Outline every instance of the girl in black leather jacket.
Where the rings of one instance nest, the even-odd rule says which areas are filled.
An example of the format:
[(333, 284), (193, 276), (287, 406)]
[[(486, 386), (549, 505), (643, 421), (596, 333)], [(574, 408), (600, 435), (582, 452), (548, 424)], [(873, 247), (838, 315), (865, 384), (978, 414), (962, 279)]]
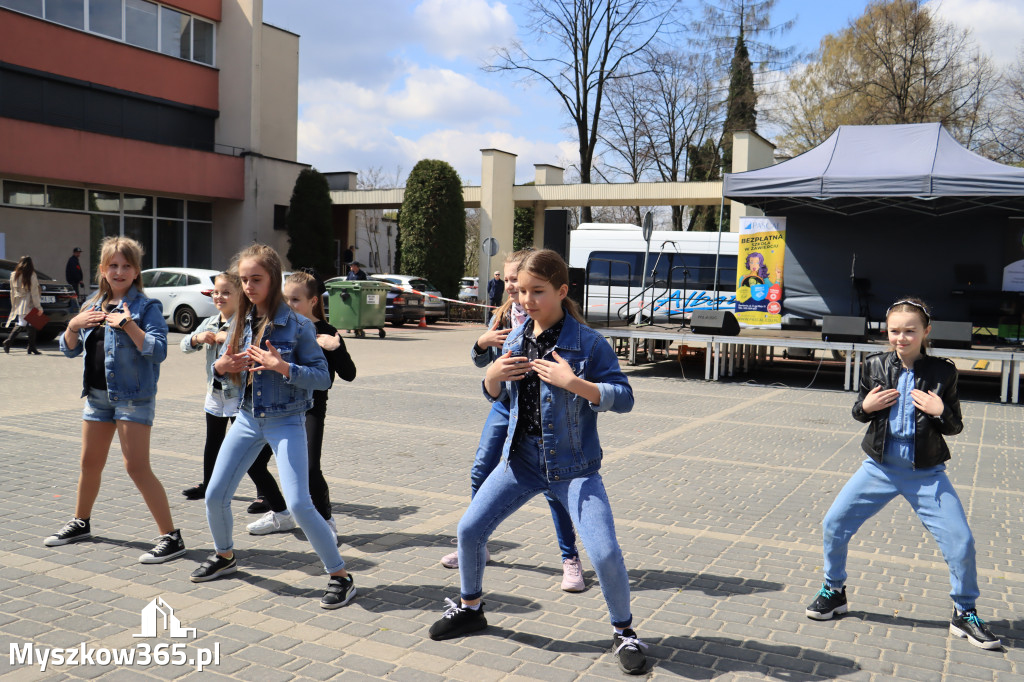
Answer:
[(861, 446), (869, 456), (838, 495), (823, 521), (825, 582), (805, 613), (814, 620), (826, 620), (848, 611), (845, 589), (848, 544), (861, 525), (899, 494), (908, 501), (937, 542), (949, 569), (954, 607), (949, 631), (980, 648), (995, 649), (1002, 646), (976, 614), (975, 603), (979, 595), (974, 542), (962, 505), (945, 472), (945, 461), (951, 457), (943, 436), (959, 434), (963, 427), (957, 389), (957, 370), (950, 361), (925, 354), (931, 317), (926, 305), (918, 299), (900, 299), (889, 308), (886, 316), (890, 351), (869, 356), (864, 363), (859, 396), (853, 408), (854, 419), (870, 424)]

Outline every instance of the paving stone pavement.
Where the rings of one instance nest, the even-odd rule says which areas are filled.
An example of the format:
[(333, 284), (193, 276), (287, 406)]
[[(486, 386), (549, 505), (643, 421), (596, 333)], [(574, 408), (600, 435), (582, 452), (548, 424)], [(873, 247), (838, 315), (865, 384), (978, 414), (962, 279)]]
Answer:
[[(187, 502), (179, 492), (201, 478), (204, 374), (201, 356), (180, 354), (175, 333), (163, 368), (151, 456), (189, 550), (186, 558), (155, 566), (136, 563), (157, 533), (144, 504), (124, 471), (115, 441), (93, 517), (93, 540), (54, 549), (41, 544), (73, 514), (81, 422), (81, 366), (48, 343), (42, 357), (29, 357), (18, 347), (0, 358), (0, 673), (3, 679), (466, 680), (623, 680), (612, 655), (604, 600), (584, 552), (585, 593), (561, 593), (559, 556), (547, 506), (540, 497), (515, 514), (494, 536), (485, 581), (488, 630), (450, 643), (429, 641), (427, 629), (458, 590), (458, 574), (439, 565), (468, 501), (468, 473), (488, 405), (480, 395), (481, 372), (467, 358), (480, 326), (443, 325), (388, 331), (388, 337), (347, 340), (360, 372), (354, 384), (337, 383), (331, 394), (323, 455), (344, 557), (355, 577), (359, 595), (345, 608), (325, 612), (317, 603), (327, 580), (302, 531), (258, 537), (245, 534), (252, 483), (244, 479), (233, 506), (240, 571), (233, 576), (197, 586), (188, 574), (212, 550), (202, 502)], [(976, 535), (981, 592), (979, 611), (1006, 645), (1003, 651), (981, 651), (948, 634), (948, 573), (937, 546), (901, 499), (863, 527), (850, 546), (850, 614), (831, 622), (814, 622), (803, 615), (821, 580), (820, 520), (840, 487), (860, 463), (862, 426), (850, 418), (851, 394), (836, 390), (842, 378), (825, 371), (814, 389), (681, 379), (677, 365), (663, 364), (627, 368), (637, 401), (632, 414), (600, 416), (605, 478), (631, 580), (636, 629), (649, 645), (650, 678), (698, 680), (1024, 680), (1024, 542), (1024, 424), (1019, 407), (986, 401), (964, 402), (965, 432), (951, 441), (954, 456), (949, 469)], [(142, 649), (184, 660), (217, 648), (220, 659), (200, 673), (191, 665), (28, 665), (19, 661), (30, 643), (38, 655), (49, 648)], [(160, 597), (196, 636), (140, 638), (143, 608)], [(805, 386), (809, 371), (788, 383)]]

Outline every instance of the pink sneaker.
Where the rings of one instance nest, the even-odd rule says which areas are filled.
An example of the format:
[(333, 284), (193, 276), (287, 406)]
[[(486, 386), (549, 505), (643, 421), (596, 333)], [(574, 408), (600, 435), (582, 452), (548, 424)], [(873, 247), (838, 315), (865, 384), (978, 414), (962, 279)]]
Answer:
[[(459, 567), (458, 554), (457, 550), (441, 558), (441, 563), (445, 568), (456, 569)], [(490, 561), (490, 552), (485, 547), (485, 563)]]
[(585, 590), (585, 583), (582, 574), (581, 560), (577, 557), (563, 560), (563, 576), (561, 584), (561, 590), (569, 592), (581, 592)]

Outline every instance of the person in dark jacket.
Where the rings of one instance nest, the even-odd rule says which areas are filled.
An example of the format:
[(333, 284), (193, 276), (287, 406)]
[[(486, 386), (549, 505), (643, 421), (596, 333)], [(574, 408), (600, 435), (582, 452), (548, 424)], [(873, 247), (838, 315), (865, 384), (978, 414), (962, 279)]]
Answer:
[(68, 260), (66, 264), (66, 280), (73, 288), (80, 301), (81, 300), (84, 277), (79, 258), (82, 252), (81, 248), (75, 247), (72, 255)]
[(957, 385), (957, 370), (951, 361), (925, 354), (932, 314), (920, 299), (904, 298), (893, 304), (885, 314), (891, 351), (870, 355), (864, 363), (859, 395), (853, 409), (854, 418), (869, 425), (861, 446), (869, 456), (840, 492), (823, 521), (825, 581), (805, 615), (816, 620), (827, 620), (848, 610), (845, 585), (848, 544), (860, 526), (899, 494), (905, 498), (935, 539), (948, 566), (954, 607), (949, 628), (952, 634), (967, 638), (973, 646), (997, 650), (1002, 645), (977, 615), (976, 602), (979, 595), (974, 541), (963, 507), (944, 469), (950, 453), (943, 437), (959, 434), (963, 428)]
[(505, 287), (504, 281), (501, 278), (501, 273), (495, 270), (492, 280), (488, 281), (487, 289), (489, 301), (492, 307), (497, 307), (501, 305)]
[(350, 263), (350, 270), (345, 280), (354, 281), (358, 281), (367, 280), (367, 274), (362, 269), (362, 264), (357, 261)]

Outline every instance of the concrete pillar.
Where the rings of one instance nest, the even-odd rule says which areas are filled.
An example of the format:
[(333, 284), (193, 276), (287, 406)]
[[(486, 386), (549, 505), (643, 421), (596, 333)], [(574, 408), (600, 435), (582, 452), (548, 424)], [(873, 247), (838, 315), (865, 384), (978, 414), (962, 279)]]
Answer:
[[(773, 165), (775, 145), (752, 131), (738, 131), (733, 134), (733, 155), (731, 173), (737, 173), (759, 169)], [(731, 205), (729, 231), (738, 233), (740, 217), (749, 216), (760, 216), (764, 215), (762, 211), (733, 201)]]
[(481, 300), (486, 298), (486, 286), (495, 270), (501, 271), (505, 256), (513, 251), (514, 202), (513, 195), (516, 155), (496, 149), (482, 149), (482, 156), (480, 232), (481, 242), (488, 237), (496, 239), (499, 244), (499, 251), (495, 257), (488, 259), (482, 251), (478, 270), (479, 276)]
[[(535, 164), (535, 185), (564, 185), (564, 168), (548, 164)], [(551, 207), (543, 202), (536, 202), (534, 206), (534, 223), (533, 246), (541, 249), (544, 241), (544, 214), (546, 208)]]

